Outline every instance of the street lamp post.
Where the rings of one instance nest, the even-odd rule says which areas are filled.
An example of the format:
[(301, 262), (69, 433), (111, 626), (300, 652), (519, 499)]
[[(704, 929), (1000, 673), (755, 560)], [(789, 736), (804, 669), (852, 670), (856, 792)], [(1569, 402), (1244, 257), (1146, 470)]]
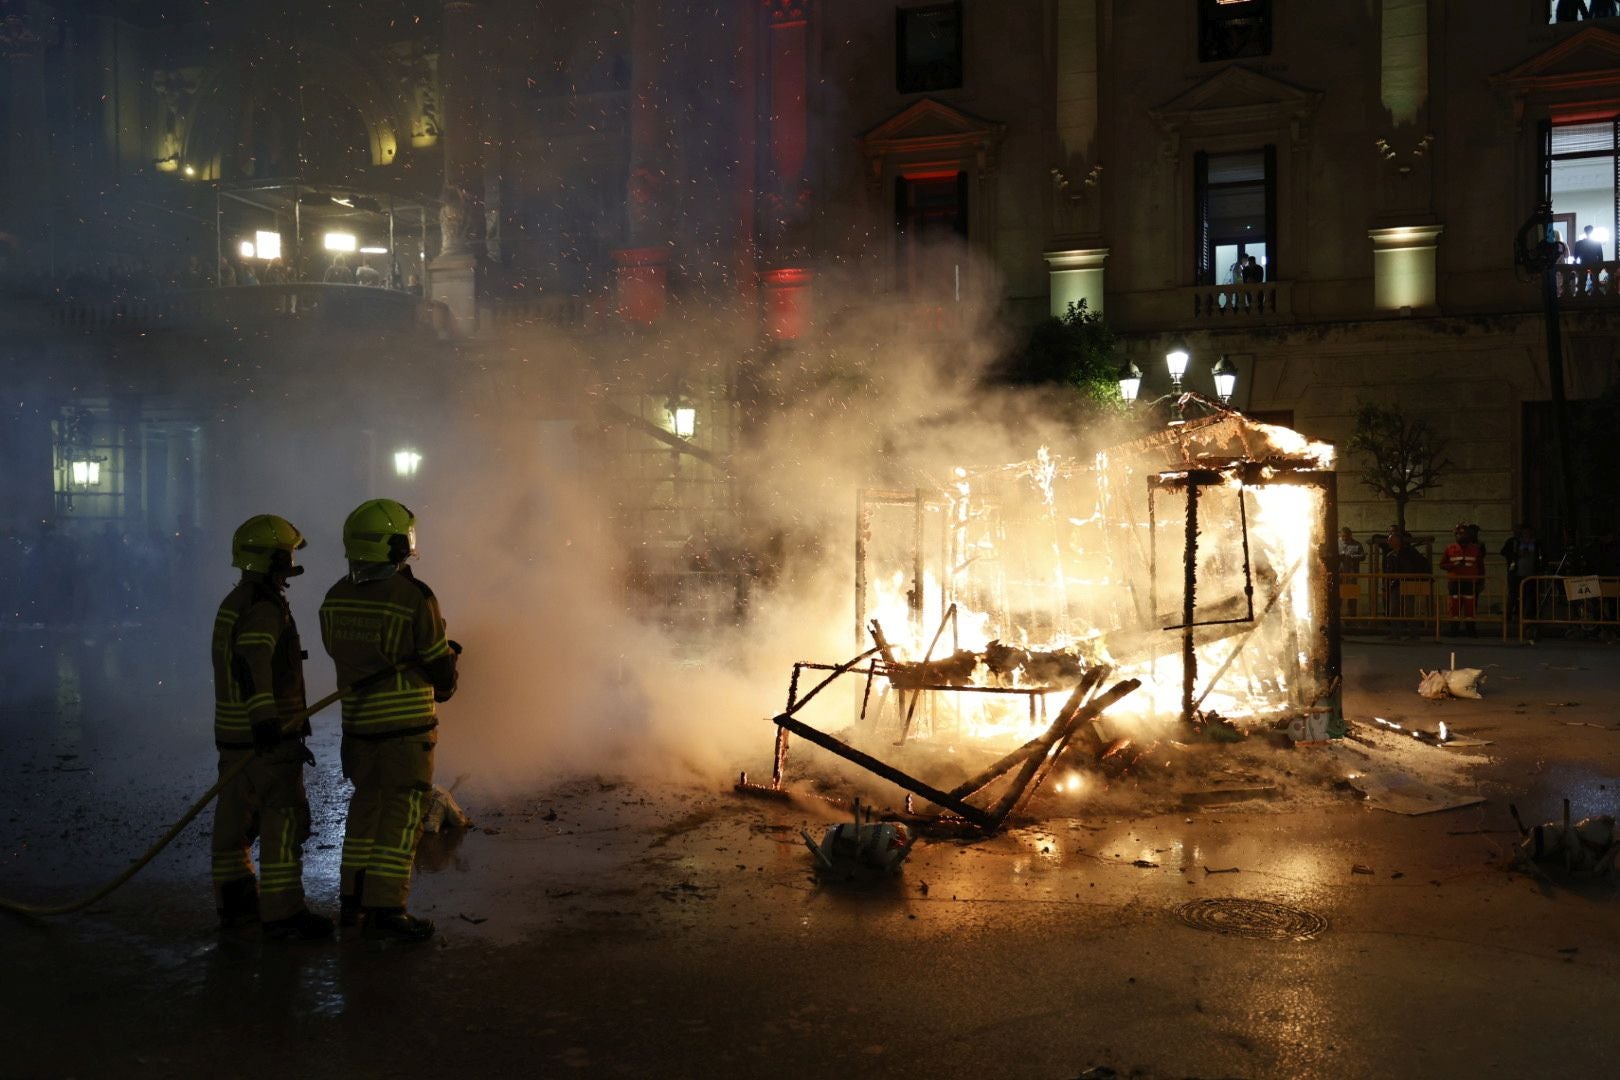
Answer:
[(1185, 420), (1182, 399), (1182, 383), (1189, 361), (1189, 353), (1185, 342), (1177, 340), (1167, 352), (1165, 357), (1167, 369), (1171, 380), (1171, 390), (1173, 399), (1170, 422), (1172, 426), (1182, 424)]
[(1119, 370), (1117, 377), (1121, 397), (1128, 405), (1135, 402), (1138, 397), (1143, 376), (1141, 369), (1132, 362), (1128, 361)]
[(1221, 401), (1223, 405), (1230, 405), (1230, 401), (1235, 389), (1238, 374), (1236, 366), (1224, 353), (1212, 369), (1212, 375), (1217, 395)]

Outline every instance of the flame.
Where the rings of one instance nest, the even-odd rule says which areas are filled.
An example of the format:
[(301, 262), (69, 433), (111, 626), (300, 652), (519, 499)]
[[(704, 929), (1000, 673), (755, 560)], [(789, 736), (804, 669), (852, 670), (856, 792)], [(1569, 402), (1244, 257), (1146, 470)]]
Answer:
[[(1003, 680), (993, 676), (981, 659), (989, 642), (1042, 653), (1060, 650), (1115, 669), (1109, 681), (1138, 677), (1143, 686), (1109, 709), (1102, 723), (1112, 739), (1148, 735), (1182, 714), (1181, 631), (1162, 628), (1162, 618), (1147, 610), (1150, 546), (1156, 553), (1159, 607), (1179, 596), (1182, 570), (1180, 514), (1152, 516), (1143, 495), (1141, 461), (1098, 453), (1088, 469), (1057, 459), (1043, 446), (1033, 461), (977, 473), (958, 466), (924, 517), (933, 533), (910, 542), (903, 568), (869, 575), (868, 615), (881, 623), (899, 661), (945, 660), (959, 649), (979, 654), (971, 685), (1037, 690), (1023, 671)], [(1326, 688), (1314, 686), (1309, 653), (1316, 634), (1311, 572), (1321, 538), (1322, 492), (1311, 486), (1286, 482), (1245, 484), (1235, 474), (1203, 491), (1225, 493), (1200, 505), (1198, 622), (1211, 625), (1195, 630), (1197, 666), (1195, 709), (1262, 722), (1308, 709)], [(943, 693), (928, 708), (950, 738), (1002, 741), (1024, 740), (1046, 728), (1072, 692), (1072, 683), (1035, 694)], [(1266, 430), (1279, 449), (1330, 461), (1332, 448), (1282, 428)], [(1254, 622), (1243, 624), (1245, 582), (1252, 591)], [(915, 561), (918, 552), (946, 554), (925, 559), (919, 581)], [(956, 625), (941, 629), (944, 614), (954, 604)], [(1247, 553), (1240, 543), (1239, 517), (1247, 523)]]

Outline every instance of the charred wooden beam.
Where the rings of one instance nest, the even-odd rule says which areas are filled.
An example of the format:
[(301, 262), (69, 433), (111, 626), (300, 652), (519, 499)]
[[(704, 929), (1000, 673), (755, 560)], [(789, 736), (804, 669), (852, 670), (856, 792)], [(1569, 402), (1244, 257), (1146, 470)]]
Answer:
[(781, 714), (772, 719), (777, 726), (859, 766), (958, 815), (986, 831), (994, 831), (995, 826), (985, 812), (898, 769), (786, 714)]
[[(960, 784), (949, 793), (954, 797), (964, 798), (978, 792), (1043, 746), (1057, 734), (1059, 727), (1066, 722), (1067, 705), (1047, 730), (1004, 756)], [(1087, 671), (1071, 697), (1071, 702), (1090, 693), (1102, 679), (1107, 669), (1100, 666)]]
[(1059, 729), (1056, 736), (1050, 738), (1044, 751), (1038, 751), (1029, 757), (1010, 788), (989, 812), (992, 830), (998, 828), (1031, 787), (1031, 782), (1046, 761), (1051, 749), (1078, 725), (1093, 718), (1141, 685), (1139, 680), (1128, 679), (1116, 684), (1108, 691), (1083, 705), (1079, 704), (1079, 688), (1058, 718), (1062, 722), (1067, 714), (1067, 723), (1054, 723), (1054, 728)]

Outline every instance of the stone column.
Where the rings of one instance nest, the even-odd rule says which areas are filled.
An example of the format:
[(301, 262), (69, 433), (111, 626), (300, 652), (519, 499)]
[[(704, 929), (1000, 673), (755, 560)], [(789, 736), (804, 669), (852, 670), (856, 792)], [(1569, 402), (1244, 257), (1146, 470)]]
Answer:
[(484, 207), (483, 203), (482, 92), (485, 70), (481, 46), (485, 10), (481, 0), (445, 0), (443, 40), (439, 66), (444, 120), (440, 141), (445, 176), (440, 215), (441, 250), (428, 269), (428, 298), (447, 303), (459, 331), (468, 334), (477, 328), (477, 271), (483, 251)]

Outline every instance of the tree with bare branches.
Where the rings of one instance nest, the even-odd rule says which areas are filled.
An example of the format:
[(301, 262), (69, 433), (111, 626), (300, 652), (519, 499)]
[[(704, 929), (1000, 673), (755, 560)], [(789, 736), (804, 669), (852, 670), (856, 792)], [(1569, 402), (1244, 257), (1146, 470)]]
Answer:
[(1363, 402), (1358, 404), (1349, 448), (1366, 456), (1359, 478), (1364, 485), (1395, 503), (1397, 529), (1406, 532), (1406, 508), (1409, 501), (1440, 485), (1440, 479), (1453, 464), (1445, 455), (1447, 442), (1425, 419), (1408, 417), (1399, 407), (1389, 407)]

